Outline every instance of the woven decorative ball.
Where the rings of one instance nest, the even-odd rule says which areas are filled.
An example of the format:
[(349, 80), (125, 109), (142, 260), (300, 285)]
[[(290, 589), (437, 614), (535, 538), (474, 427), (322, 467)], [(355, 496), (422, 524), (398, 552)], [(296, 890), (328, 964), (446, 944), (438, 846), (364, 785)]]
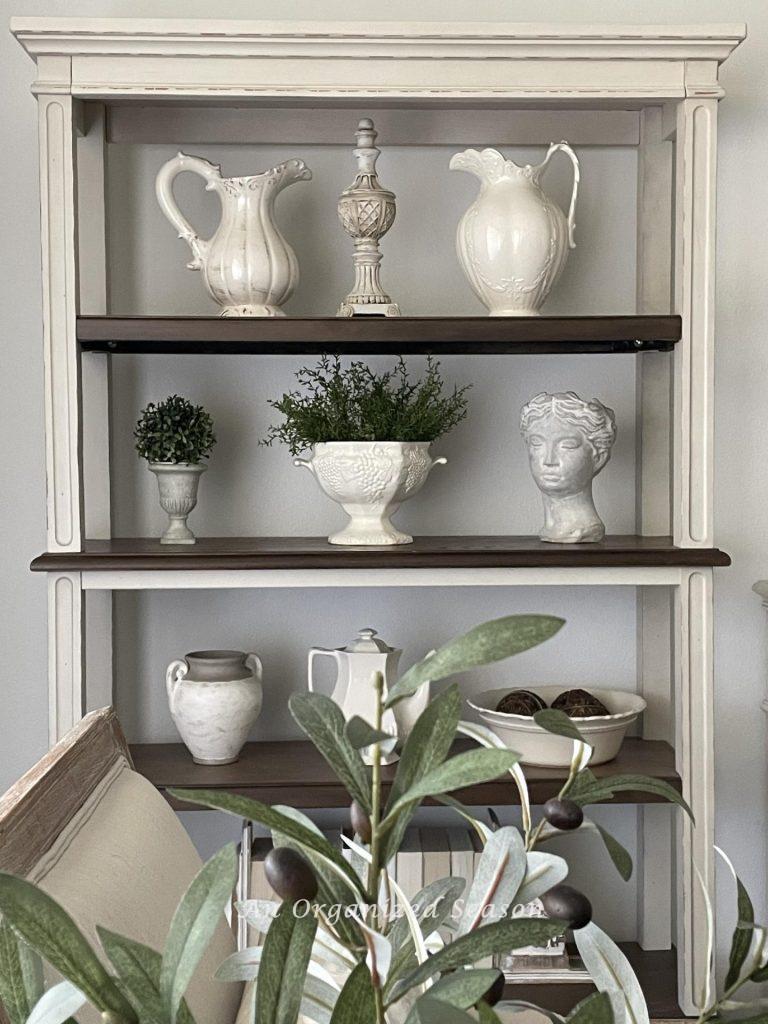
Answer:
[(580, 718), (596, 716), (609, 715), (609, 711), (603, 703), (594, 695), (583, 689), (576, 688), (566, 691), (558, 696), (552, 703), (551, 707), (562, 711), (572, 718)]
[(509, 691), (497, 704), (496, 711), (503, 713), (532, 717), (537, 712), (546, 708), (546, 703), (537, 695), (529, 690), (521, 689)]

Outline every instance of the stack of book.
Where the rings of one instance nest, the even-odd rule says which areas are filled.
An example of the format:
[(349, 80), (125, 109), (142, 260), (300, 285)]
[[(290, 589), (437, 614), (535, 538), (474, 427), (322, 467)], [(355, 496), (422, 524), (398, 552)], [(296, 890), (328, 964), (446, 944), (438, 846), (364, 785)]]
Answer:
[[(411, 901), (420, 890), (431, 883), (447, 876), (463, 878), (466, 882), (464, 896), (468, 891), (483, 848), (475, 831), (464, 828), (414, 828), (407, 829), (398, 854), (388, 866), (388, 872)], [(568, 954), (564, 941), (552, 941), (546, 948), (526, 947), (495, 958), (494, 964), (502, 970), (508, 983), (535, 983), (582, 982), (590, 978), (580, 959)], [(256, 900), (274, 900), (275, 896), (266, 879), (263, 861), (272, 844), (269, 839), (254, 840), (250, 893), (250, 898)], [(440, 929), (444, 941), (450, 941), (452, 932), (460, 918), (462, 902), (458, 901), (446, 925)], [(340, 830), (325, 832), (326, 838), (349, 857), (349, 848), (341, 841)], [(535, 901), (525, 908), (516, 909), (525, 916), (545, 916), (540, 901)], [(264, 937), (251, 928), (249, 934), (249, 945), (258, 945)], [(485, 967), (493, 965), (489, 957), (475, 966)]]

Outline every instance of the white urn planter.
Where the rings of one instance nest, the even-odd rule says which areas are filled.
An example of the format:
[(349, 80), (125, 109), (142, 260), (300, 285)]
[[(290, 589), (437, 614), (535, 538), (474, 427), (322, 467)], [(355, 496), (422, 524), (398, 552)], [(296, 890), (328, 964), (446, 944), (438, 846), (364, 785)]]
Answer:
[[(162, 211), (191, 249), (193, 258), (187, 265), (188, 269), (200, 271), (209, 294), (222, 308), (221, 315), (267, 317), (284, 315), (280, 307), (293, 293), (299, 278), (298, 264), (294, 251), (277, 228), (274, 217), (274, 199), (286, 187), (298, 181), (311, 179), (312, 174), (301, 159), (291, 159), (259, 174), (241, 177), (223, 178), (219, 167), (206, 160), (180, 152), (160, 169), (156, 181), (156, 195)], [(221, 205), (221, 220), (216, 231), (209, 240), (201, 239), (180, 211), (173, 196), (172, 188), (175, 177), (183, 171), (190, 171), (205, 179), (205, 190), (217, 192)]]
[(194, 544), (196, 540), (195, 535), (187, 525), (187, 517), (197, 504), (198, 485), (201, 474), (206, 470), (207, 466), (201, 464), (149, 462), (149, 469), (157, 477), (161, 507), (169, 515), (169, 525), (161, 538), (162, 544)]
[(312, 472), (321, 488), (329, 497), (340, 504), (351, 520), (346, 527), (328, 538), (330, 543), (339, 545), (376, 546), (412, 543), (413, 537), (396, 529), (390, 519), (402, 503), (420, 490), (433, 466), (447, 463), (444, 457), (433, 459), (430, 454), (430, 442), (366, 441), (335, 441), (316, 444), (311, 460), (295, 459), (294, 465), (304, 467)]
[(166, 670), (166, 686), (171, 716), (195, 763), (206, 765), (228, 764), (236, 761), (260, 712), (262, 704), (262, 662), (256, 654), (222, 650), (190, 652), (184, 659), (171, 662)]
[[(566, 141), (550, 145), (542, 164), (519, 166), (494, 149), (469, 149), (452, 157), (449, 168), (473, 173), (481, 182), (480, 194), (463, 216), (458, 226), (456, 240), (458, 258), (473, 290), (492, 316), (537, 316), (549, 292), (564, 268), (569, 248), (574, 248), (575, 209), (580, 175), (578, 159)], [(574, 171), (573, 189), (567, 218), (559, 207), (541, 188), (540, 179), (552, 156), (560, 150), (572, 160)]]

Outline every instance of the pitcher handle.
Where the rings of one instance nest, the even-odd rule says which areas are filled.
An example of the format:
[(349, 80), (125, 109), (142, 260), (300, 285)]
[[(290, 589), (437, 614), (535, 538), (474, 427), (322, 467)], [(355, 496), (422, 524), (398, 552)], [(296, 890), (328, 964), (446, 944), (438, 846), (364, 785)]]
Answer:
[(574, 233), (575, 229), (575, 210), (580, 180), (580, 166), (577, 156), (566, 140), (550, 145), (542, 165), (542, 169), (546, 165), (555, 152), (560, 151), (566, 154), (572, 162), (574, 174), (572, 192), (567, 219), (568, 231), (568, 241), (569, 249), (575, 249)]
[(174, 660), (168, 666), (166, 672), (166, 687), (170, 709), (172, 713), (175, 713), (175, 699), (180, 683), (186, 676), (188, 672), (188, 666), (185, 660)]
[[(338, 666), (338, 656), (336, 651), (320, 648), (313, 648), (309, 650), (308, 663), (308, 688), (309, 692), (317, 692), (315, 688), (313, 679), (314, 663), (315, 656), (329, 656), (334, 658)], [(338, 676), (337, 681), (338, 684)]]
[(176, 228), (179, 237), (186, 241), (192, 251), (193, 259), (186, 265), (189, 270), (201, 270), (204, 264), (209, 242), (200, 238), (181, 212), (173, 195), (173, 183), (178, 174), (187, 171), (197, 174), (206, 181), (206, 189), (211, 190), (222, 180), (219, 167), (201, 158), (187, 155), (180, 151), (176, 156), (165, 163), (157, 174), (155, 185), (156, 197), (162, 211), (171, 224)]
[(246, 655), (245, 662), (246, 666), (250, 669), (257, 683), (261, 683), (263, 676), (263, 667), (262, 662), (258, 655), (254, 653), (249, 653)]

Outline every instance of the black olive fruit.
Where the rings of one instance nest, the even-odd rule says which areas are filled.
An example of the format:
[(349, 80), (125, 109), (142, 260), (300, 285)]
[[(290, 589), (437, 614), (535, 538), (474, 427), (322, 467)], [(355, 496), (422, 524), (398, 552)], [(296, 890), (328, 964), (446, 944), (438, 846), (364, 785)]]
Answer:
[(372, 838), (371, 821), (365, 809), (355, 800), (353, 800), (350, 809), (350, 820), (353, 830), (364, 843), (369, 844)]
[(592, 907), (590, 901), (581, 892), (566, 884), (558, 884), (541, 896), (541, 900), (546, 914), (551, 918), (567, 921), (572, 929), (576, 930), (584, 927), (592, 920)]
[(543, 810), (544, 816), (553, 827), (560, 830), (575, 830), (583, 823), (584, 817), (582, 808), (574, 800), (555, 798), (551, 798), (544, 803)]
[(317, 895), (318, 887), (317, 879), (310, 863), (299, 853), (288, 847), (274, 847), (267, 855), (264, 862), (265, 875), (271, 887), (281, 899), (293, 902), (301, 900), (312, 900)]
[(610, 714), (607, 708), (597, 697), (585, 690), (577, 688), (566, 691), (558, 696), (552, 703), (551, 707), (562, 711), (572, 718), (579, 718), (606, 715)]
[(505, 980), (504, 976), (502, 972), (498, 972), (497, 977), (482, 997), (480, 1001), (485, 1003), (490, 1006), (494, 1006), (502, 999), (504, 994)]
[(532, 717), (537, 712), (545, 709), (547, 705), (540, 697), (531, 691), (524, 689), (515, 689), (506, 694), (497, 704), (496, 711), (503, 713)]

